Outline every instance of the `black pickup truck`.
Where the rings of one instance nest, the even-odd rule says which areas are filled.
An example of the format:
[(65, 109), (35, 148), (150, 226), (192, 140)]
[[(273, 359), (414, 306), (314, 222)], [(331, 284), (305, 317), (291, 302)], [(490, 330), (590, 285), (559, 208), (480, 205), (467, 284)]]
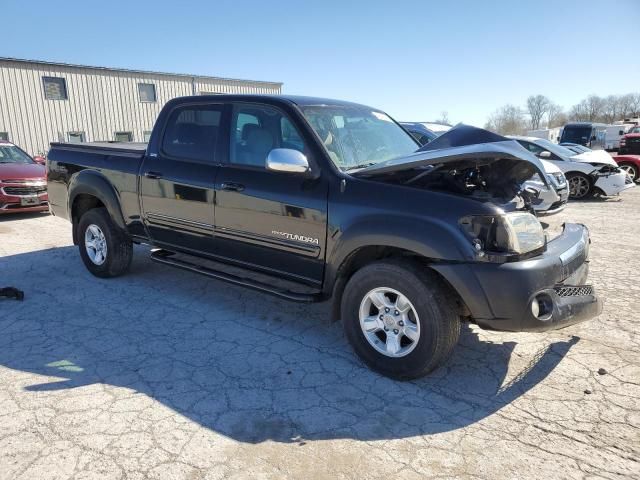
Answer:
[(51, 212), (72, 222), (73, 239), (87, 268), (99, 278), (123, 274), (131, 263), (133, 243), (150, 244), (152, 260), (300, 302), (332, 300), (334, 318), (343, 320), (346, 336), (357, 353), (370, 367), (395, 378), (416, 378), (434, 369), (446, 359), (458, 340), (462, 319), (474, 322), (485, 328), (518, 331), (540, 331), (564, 326), (597, 316), (603, 306), (587, 282), (589, 234), (583, 225), (565, 224), (563, 233), (550, 241), (532, 211), (535, 194), (521, 185), (535, 174), (545, 177), (540, 161), (515, 142), (481, 129), (461, 125), (421, 148), (401, 126), (380, 110), (352, 103), (325, 99), (282, 96), (218, 95), (178, 98), (167, 103), (158, 118), (148, 145), (119, 143), (69, 144), (53, 143), (48, 156), (48, 187)]

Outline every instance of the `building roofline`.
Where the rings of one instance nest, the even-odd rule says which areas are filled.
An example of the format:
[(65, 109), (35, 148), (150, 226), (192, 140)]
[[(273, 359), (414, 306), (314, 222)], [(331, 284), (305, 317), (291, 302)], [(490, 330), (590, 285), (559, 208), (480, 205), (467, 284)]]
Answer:
[(0, 57), (0, 62), (5, 62), (28, 63), (53, 66), (60, 67), (88, 69), (104, 71), (112, 71), (132, 73), (182, 77), (189, 78), (238, 82), (244, 82), (258, 84), (267, 84), (282, 87), (283, 82), (255, 80), (251, 80), (235, 78), (220, 77), (204, 75), (166, 72), (119, 68), (95, 66), (57, 62), (7, 57)]

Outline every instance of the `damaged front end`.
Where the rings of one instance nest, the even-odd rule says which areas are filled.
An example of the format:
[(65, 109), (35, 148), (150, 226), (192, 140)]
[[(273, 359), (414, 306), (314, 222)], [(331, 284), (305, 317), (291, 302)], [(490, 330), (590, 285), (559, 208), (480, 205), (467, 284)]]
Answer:
[(540, 191), (534, 188), (526, 188), (525, 183), (537, 174), (542, 181), (544, 188), (552, 188), (549, 184), (541, 162), (517, 142), (481, 129), (464, 125), (459, 125), (410, 155), (385, 162), (353, 172), (354, 175), (376, 181), (453, 194), (484, 202), (490, 202), (499, 206), (505, 211), (533, 211), (536, 204), (540, 202), (539, 196)]

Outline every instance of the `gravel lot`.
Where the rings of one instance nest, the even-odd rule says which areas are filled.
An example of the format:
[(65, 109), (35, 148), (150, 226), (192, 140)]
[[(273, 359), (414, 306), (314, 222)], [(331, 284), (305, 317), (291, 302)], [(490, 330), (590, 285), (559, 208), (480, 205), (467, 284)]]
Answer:
[(399, 383), (370, 372), (352, 354), (339, 325), (327, 322), (328, 305), (301, 306), (150, 262), (143, 247), (138, 249), (130, 275), (108, 281), (92, 277), (85, 269), (72, 242), (68, 222), (46, 215), (0, 217), (0, 286), (14, 285), (26, 291), (26, 301), (0, 300), (0, 479), (65, 479), (372, 478), (640, 478), (640, 253), (640, 187), (619, 198), (572, 203), (566, 211), (548, 220), (553, 228), (565, 220), (587, 223), (593, 235), (591, 279), (606, 301), (604, 314), (594, 321), (545, 334), (502, 334), (465, 326), (459, 347), (446, 367), (419, 382)]

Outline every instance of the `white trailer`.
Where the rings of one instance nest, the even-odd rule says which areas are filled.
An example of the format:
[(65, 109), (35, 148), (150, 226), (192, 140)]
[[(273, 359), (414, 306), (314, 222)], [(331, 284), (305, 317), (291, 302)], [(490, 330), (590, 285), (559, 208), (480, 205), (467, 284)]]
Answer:
[(554, 143), (558, 143), (562, 132), (562, 127), (556, 127), (552, 128), (532, 130), (527, 132), (527, 136), (545, 139)]
[(620, 140), (625, 133), (634, 125), (632, 124), (624, 124), (620, 125), (610, 125), (606, 126), (605, 131), (605, 150), (610, 151), (618, 151), (620, 144)]

